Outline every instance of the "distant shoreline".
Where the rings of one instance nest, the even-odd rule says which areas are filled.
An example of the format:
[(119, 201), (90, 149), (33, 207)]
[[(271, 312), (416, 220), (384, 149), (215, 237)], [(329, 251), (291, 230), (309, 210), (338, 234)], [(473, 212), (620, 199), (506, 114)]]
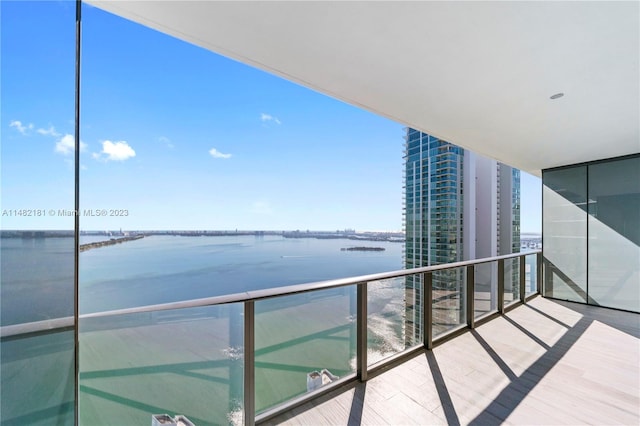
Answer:
[[(404, 232), (363, 232), (359, 233), (352, 230), (338, 231), (263, 231), (223, 230), (213, 231), (209, 230), (199, 231), (155, 231), (101, 231), (80, 231), (80, 237), (98, 236), (102, 237), (120, 239), (126, 235), (131, 237), (140, 236), (170, 236), (193, 237), (234, 236), (281, 236), (285, 238), (343, 239), (366, 241), (395, 242), (405, 243)], [(0, 230), (0, 238), (9, 238), (36, 239), (43, 238), (73, 238), (75, 235), (73, 230)]]
[(118, 238), (112, 238), (109, 240), (100, 241), (91, 243), (83, 244), (79, 246), (79, 251), (81, 252), (92, 249), (97, 248), (118, 244), (130, 241), (138, 240), (144, 238), (145, 235), (141, 235), (129, 236)]

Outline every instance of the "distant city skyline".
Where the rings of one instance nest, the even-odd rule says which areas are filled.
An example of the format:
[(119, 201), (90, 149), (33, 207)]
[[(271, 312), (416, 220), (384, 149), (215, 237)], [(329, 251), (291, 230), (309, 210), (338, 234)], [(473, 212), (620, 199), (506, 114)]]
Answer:
[[(83, 38), (80, 149), (81, 230), (206, 230), (332, 230), (352, 228), (361, 231), (402, 231), (402, 160), (404, 125), (368, 112), (84, 4), (83, 9)], [(2, 1), (3, 78), (2, 105), (2, 211), (41, 210), (46, 213), (38, 216), (0, 216), (3, 229), (72, 229), (74, 216), (56, 214), (60, 210), (73, 210), (74, 103), (73, 94), (75, 23), (73, 3), (41, 1), (34, 5)], [(522, 232), (540, 232), (540, 179), (523, 175)], [(84, 210), (117, 214), (83, 215)], [(48, 19), (53, 14), (67, 19)]]

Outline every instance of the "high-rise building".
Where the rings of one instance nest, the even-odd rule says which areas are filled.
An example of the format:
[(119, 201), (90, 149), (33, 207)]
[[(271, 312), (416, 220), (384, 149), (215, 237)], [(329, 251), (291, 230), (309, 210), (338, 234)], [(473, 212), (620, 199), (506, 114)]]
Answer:
[[(405, 267), (410, 268), (441, 264), (518, 252), (520, 247), (520, 171), (412, 128), (408, 128), (405, 140), (404, 219), (406, 238)], [(463, 309), (445, 309), (464, 302), (464, 282), (462, 269), (433, 274), (433, 289), (442, 293), (437, 296), (442, 298), (441, 310), (434, 312), (434, 328), (439, 321), (444, 329), (448, 323), (459, 323), (459, 318), (446, 319), (447, 315), (462, 315)], [(421, 309), (423, 305), (420, 275), (406, 277), (406, 341), (409, 346), (421, 338)], [(497, 271), (481, 271), (488, 276), (484, 280), (481, 272), (476, 277), (476, 282), (490, 281), (491, 275)], [(487, 288), (489, 302), (497, 296)]]

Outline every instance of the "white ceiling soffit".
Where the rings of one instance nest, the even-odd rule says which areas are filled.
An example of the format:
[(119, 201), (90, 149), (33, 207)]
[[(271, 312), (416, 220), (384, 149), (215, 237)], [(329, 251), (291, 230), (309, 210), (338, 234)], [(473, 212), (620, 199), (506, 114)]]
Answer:
[[(541, 169), (640, 152), (640, 2), (348, 2), (330, 1), (317, 2), (91, 1), (92, 5), (279, 76), (538, 175)], [(562, 92), (564, 97), (552, 101), (549, 96)]]

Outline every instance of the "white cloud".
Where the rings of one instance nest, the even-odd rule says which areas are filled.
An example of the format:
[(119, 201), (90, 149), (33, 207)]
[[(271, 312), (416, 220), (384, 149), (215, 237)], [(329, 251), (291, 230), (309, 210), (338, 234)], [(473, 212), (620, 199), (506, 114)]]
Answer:
[(227, 159), (231, 157), (233, 155), (231, 154), (225, 154), (220, 152), (215, 148), (211, 148), (213, 149), (209, 150), (209, 154), (214, 158), (218, 158)]
[(52, 125), (48, 129), (40, 128), (36, 130), (39, 134), (47, 136), (59, 137), (60, 135), (55, 129)]
[(158, 138), (158, 141), (163, 144), (168, 148), (174, 148), (174, 146), (169, 138), (162, 136)]
[(114, 142), (106, 140), (102, 142), (102, 151), (99, 153), (93, 153), (92, 157), (97, 160), (112, 161), (124, 161), (130, 158), (135, 157), (136, 154), (132, 147), (125, 141)]
[(29, 132), (28, 131), (33, 129), (35, 127), (34, 126), (31, 122), (27, 125), (23, 125), (21, 121), (17, 120), (14, 120), (10, 122), (10, 127), (15, 127), (17, 131), (24, 135), (25, 135)]
[[(56, 143), (55, 147), (55, 151), (64, 155), (68, 155), (72, 154), (75, 150), (75, 139), (73, 135), (69, 134), (66, 134), (60, 138)], [(80, 150), (81, 152), (85, 151), (87, 145), (84, 142), (80, 141)]]
[(278, 118), (266, 113), (261, 113), (260, 120), (263, 122), (267, 122), (272, 121), (280, 126), (281, 122)]
[[(65, 156), (70, 155), (75, 151), (75, 137), (71, 134), (66, 134), (62, 135), (61, 133), (57, 132), (54, 126), (50, 124), (49, 128), (38, 128), (35, 130), (38, 134), (55, 138), (56, 140), (54, 151)], [(10, 122), (10, 127), (14, 127), (19, 132), (24, 135), (26, 135), (35, 128), (33, 122), (26, 125), (17, 119)], [(87, 144), (81, 141), (80, 142), (80, 151), (82, 152), (86, 150)]]

